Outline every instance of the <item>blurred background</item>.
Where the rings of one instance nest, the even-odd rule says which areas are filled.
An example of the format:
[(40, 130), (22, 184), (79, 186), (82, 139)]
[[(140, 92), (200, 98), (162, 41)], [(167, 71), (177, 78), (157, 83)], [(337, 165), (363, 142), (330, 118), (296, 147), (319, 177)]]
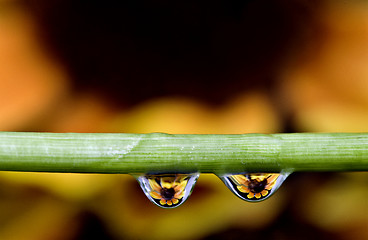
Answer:
[[(109, 0), (0, 0), (0, 131), (95, 132), (233, 133), (320, 132), (368, 132), (368, 2), (363, 0), (246, 0), (242, 1), (222, 0), (203, 1), (131, 0), (117, 2)], [(290, 176), (276, 194), (264, 202), (252, 203), (244, 202), (231, 193), (219, 179), (212, 175), (201, 175), (188, 202), (173, 210), (161, 209), (149, 202), (132, 176), (124, 175), (63, 174), (0, 172), (0, 239), (54, 240), (67, 239), (206, 239), (368, 239), (368, 173), (295, 173)]]

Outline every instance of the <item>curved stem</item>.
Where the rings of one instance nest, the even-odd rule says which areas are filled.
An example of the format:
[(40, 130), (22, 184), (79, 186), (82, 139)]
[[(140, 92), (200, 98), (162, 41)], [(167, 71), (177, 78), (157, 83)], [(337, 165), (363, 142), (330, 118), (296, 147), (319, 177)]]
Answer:
[(228, 135), (194, 135), (154, 133), (147, 134), (69, 133), (36, 133), (0, 132), (0, 170), (7, 171), (35, 171), (58, 172), (93, 173), (128, 173), (132, 174), (151, 173), (176, 173), (197, 172), (221, 174), (226, 173), (259, 172), (302, 171), (368, 171), (368, 133), (305, 133), (283, 134), (250, 134)]

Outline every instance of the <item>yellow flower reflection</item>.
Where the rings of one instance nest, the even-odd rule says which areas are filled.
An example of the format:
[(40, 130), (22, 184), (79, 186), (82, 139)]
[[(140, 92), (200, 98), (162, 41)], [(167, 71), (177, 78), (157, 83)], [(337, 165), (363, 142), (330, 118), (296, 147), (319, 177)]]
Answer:
[(255, 174), (235, 175), (231, 176), (231, 177), (237, 185), (237, 189), (241, 192), (243, 193), (247, 193), (247, 198), (251, 199), (255, 197), (255, 198), (259, 199), (262, 197), (266, 197), (270, 192), (275, 184), (277, 179), (280, 175), (281, 174), (260, 174)]
[(178, 204), (180, 199), (183, 198), (184, 194), (185, 194), (185, 190), (184, 190), (186, 186), (188, 181), (186, 176), (177, 175), (174, 177), (157, 177), (149, 179), (149, 183), (152, 190), (150, 193), (150, 196), (161, 201), (159, 201), (161, 205), (165, 205), (166, 204), (170, 206), (174, 204), (174, 205)]

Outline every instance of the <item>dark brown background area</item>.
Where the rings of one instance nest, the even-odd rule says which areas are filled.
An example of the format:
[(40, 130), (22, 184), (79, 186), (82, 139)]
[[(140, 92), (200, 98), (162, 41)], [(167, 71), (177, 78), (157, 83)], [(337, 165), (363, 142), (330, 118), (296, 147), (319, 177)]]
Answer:
[(157, 1), (131, 0), (125, 1), (99, 0), (23, 0), (36, 16), (41, 26), (45, 42), (66, 65), (72, 75), (76, 89), (96, 88), (115, 100), (126, 105), (131, 105), (153, 97), (169, 95), (182, 95), (195, 98), (215, 104), (222, 103), (228, 98), (246, 89), (257, 88), (272, 88), (275, 77), (275, 73), (288, 57), (310, 33), (313, 23), (313, 17), (320, 1), (300, 1), (282, 0), (260, 1), (253, 0), (239, 1), (228, 0), (218, 1), (171, 1), (163, 0)]

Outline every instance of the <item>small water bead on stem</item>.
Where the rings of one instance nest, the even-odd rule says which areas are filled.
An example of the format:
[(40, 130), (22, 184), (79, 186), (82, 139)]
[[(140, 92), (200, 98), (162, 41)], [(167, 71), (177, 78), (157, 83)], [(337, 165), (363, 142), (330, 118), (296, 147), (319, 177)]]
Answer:
[(199, 173), (195, 173), (191, 174), (157, 174), (139, 176), (137, 179), (142, 189), (145, 194), (150, 200), (152, 202), (158, 206), (164, 208), (174, 208), (180, 206), (190, 195), (197, 180), (199, 176)]
[(271, 196), (281, 185), (290, 173), (283, 172), (281, 173), (256, 173), (234, 174), (235, 175), (229, 174), (219, 176), (220, 178), (225, 184), (235, 195), (244, 200), (252, 202), (255, 202), (264, 200)]

